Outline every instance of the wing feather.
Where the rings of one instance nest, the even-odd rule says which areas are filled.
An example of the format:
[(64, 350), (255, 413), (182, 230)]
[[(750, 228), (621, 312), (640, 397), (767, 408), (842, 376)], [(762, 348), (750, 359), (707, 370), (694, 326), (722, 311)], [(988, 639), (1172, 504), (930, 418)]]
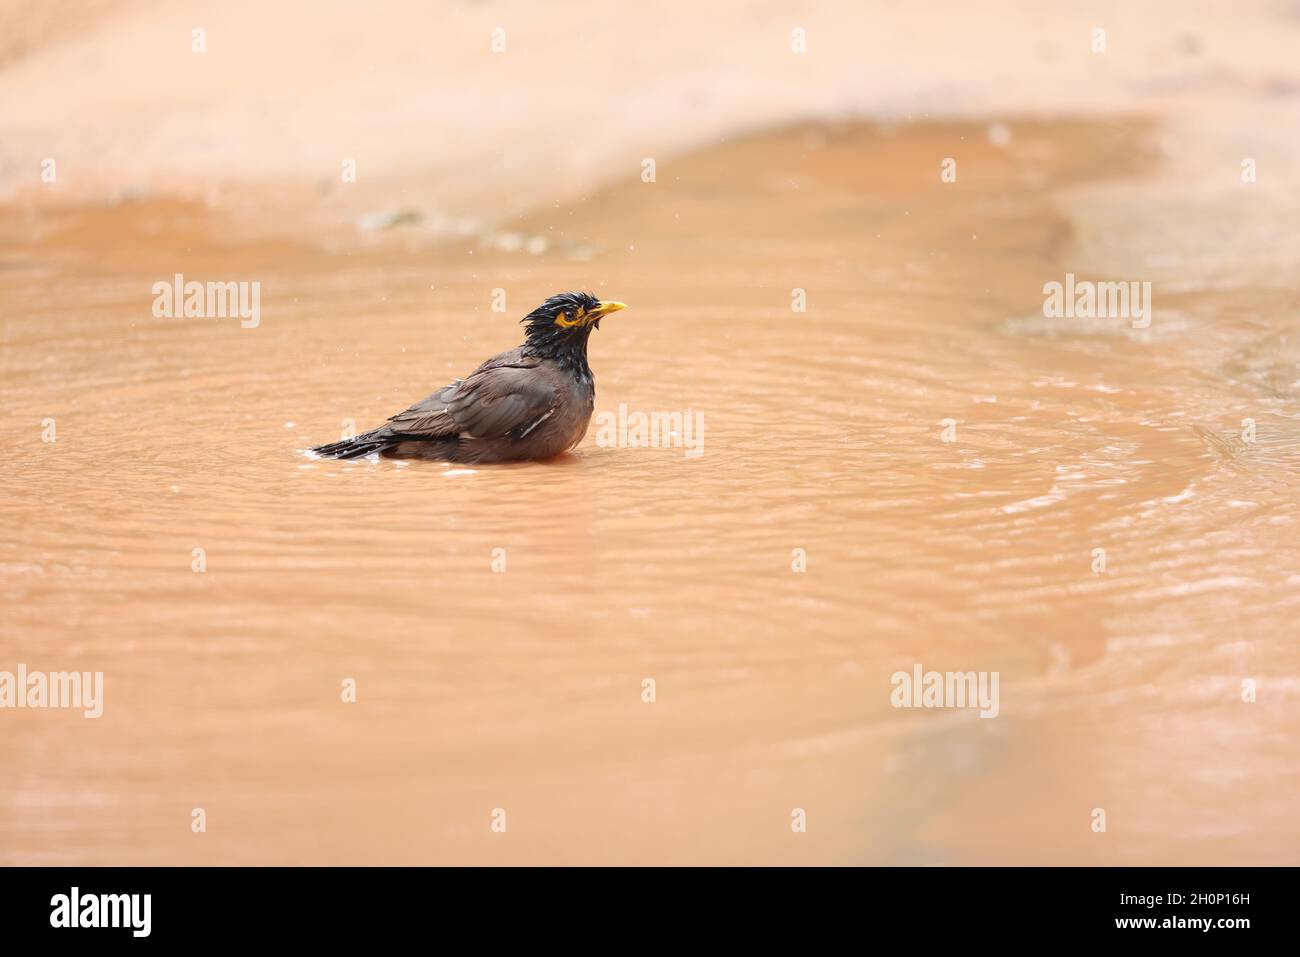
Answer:
[(516, 429), (527, 427), (554, 409), (557, 402), (557, 391), (549, 376), (537, 368), (537, 361), (499, 366), (486, 364), (465, 379), (447, 386), (389, 419), (389, 426), (396, 434), (418, 438), (434, 438), (461, 435), (484, 438), (502, 436)]

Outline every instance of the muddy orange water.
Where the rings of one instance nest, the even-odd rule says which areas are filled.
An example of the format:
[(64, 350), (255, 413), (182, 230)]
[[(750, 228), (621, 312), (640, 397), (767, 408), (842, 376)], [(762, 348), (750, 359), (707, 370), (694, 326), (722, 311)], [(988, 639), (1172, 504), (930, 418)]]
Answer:
[[(1156, 124), (1099, 122), (792, 127), (718, 144), (584, 198), (484, 227), (441, 223), (418, 211), (294, 240), (202, 206), (159, 200), (7, 210), (0, 219), (3, 422), (0, 667), (104, 672), (104, 716), (49, 710), (0, 711), (0, 861), (7, 863), (793, 862), (798, 863), (1296, 863), (1300, 571), (1297, 280), (1254, 256), (1220, 257), (1215, 213), (1179, 194)], [(703, 453), (587, 440), (560, 461), (503, 467), (312, 460), (301, 450), (372, 425), (519, 340), (518, 318), (546, 295), (575, 286), (630, 303), (591, 339), (599, 412), (700, 414)], [(892, 674), (923, 668), (1000, 674), (999, 715), (892, 707)], [(1070, 273), (1089, 280), (1153, 281), (1151, 321), (1044, 317), (1043, 286)], [(153, 283), (185, 279), (260, 282), (260, 321), (155, 318)], [(1239, 248), (1273, 249), (1294, 239), (1264, 203), (1234, 207)], [(960, 151), (956, 182), (943, 182), (939, 162)]]

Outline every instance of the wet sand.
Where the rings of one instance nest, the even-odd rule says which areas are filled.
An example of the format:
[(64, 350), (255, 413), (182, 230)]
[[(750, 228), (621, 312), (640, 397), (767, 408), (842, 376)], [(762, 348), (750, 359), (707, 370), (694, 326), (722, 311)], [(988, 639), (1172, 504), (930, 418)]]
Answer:
[[(1168, 123), (1002, 119), (997, 123), (801, 124), (725, 140), (661, 165), (657, 183), (632, 180), (466, 232), (436, 219), (288, 239), (220, 209), (164, 198), (0, 210), (5, 523), (0, 533), (1, 665), (104, 670), (105, 715), (9, 711), (0, 734), (0, 863), (1296, 863), (1297, 615), (1300, 610), (1296, 280), (1249, 257), (1153, 255), (1183, 229), (1210, 256), (1205, 192), (1191, 193), (1167, 155)], [(425, 463), (315, 461), (301, 450), (371, 425), (518, 340), (516, 319), (549, 293), (577, 286), (632, 304), (592, 337), (598, 410), (702, 412), (704, 453), (600, 446), (594, 436), (558, 462), (466, 470)], [(1001, 673), (1000, 716), (891, 708), (890, 675), (914, 665)], [(1042, 285), (1065, 276), (1154, 280), (1154, 321), (1045, 319)], [(261, 281), (261, 323), (152, 317), (150, 285), (180, 272), (188, 278)], [(1264, 204), (1237, 212), (1269, 249), (1286, 251), (1285, 227)], [(940, 182), (940, 159), (956, 155), (958, 182)], [(516, 238), (545, 237), (545, 251), (511, 250)], [(1241, 701), (1242, 678), (1258, 680), (1258, 701)], [(1107, 809), (1107, 833), (1089, 830), (1095, 807)], [(207, 833), (190, 832), (194, 807), (206, 809)], [(1239, 440), (1245, 417), (1259, 423), (1254, 445)], [(807, 811), (808, 833), (791, 833), (794, 808)], [(807, 312), (791, 312), (792, 289), (806, 289)], [(494, 808), (508, 813), (506, 834), (489, 829)], [(56, 419), (57, 443), (41, 442), (44, 418)], [(357, 703), (339, 700), (346, 678), (357, 681)], [(506, 290), (508, 311), (491, 311), (494, 288)]]

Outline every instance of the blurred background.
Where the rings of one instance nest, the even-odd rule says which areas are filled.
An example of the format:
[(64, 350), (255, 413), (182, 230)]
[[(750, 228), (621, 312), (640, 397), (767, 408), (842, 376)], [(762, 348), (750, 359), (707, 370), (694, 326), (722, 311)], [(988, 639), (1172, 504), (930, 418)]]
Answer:
[[(1300, 613), (1300, 306), (1297, 165), (1300, 3), (938, 3), (421, 3), (0, 0), (0, 421), (8, 466), (0, 477), (0, 670), (103, 671), (105, 712), (0, 710), (0, 864), (310, 863), (1295, 864)], [(574, 287), (631, 304), (591, 339), (598, 410), (701, 416), (704, 454), (596, 438), (557, 462), (464, 469), (425, 463), (315, 461), (303, 449), (371, 426), (521, 340), (515, 322), (549, 294)], [(915, 667), (1000, 674), (1000, 714), (893, 708), (891, 674)], [(1043, 286), (1066, 279), (1151, 283), (1152, 320), (1045, 316)], [(155, 283), (257, 283), (259, 321), (157, 315)]]

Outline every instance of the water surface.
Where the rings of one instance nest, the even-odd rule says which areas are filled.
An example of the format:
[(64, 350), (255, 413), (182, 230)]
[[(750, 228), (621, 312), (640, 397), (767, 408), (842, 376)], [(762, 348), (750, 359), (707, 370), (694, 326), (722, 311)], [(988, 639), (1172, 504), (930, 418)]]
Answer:
[[(1296, 280), (1217, 247), (1196, 200), (1174, 188), (1152, 124), (1012, 121), (990, 137), (987, 123), (788, 127), (681, 156), (653, 185), (630, 178), (590, 197), (464, 230), (426, 210), (392, 226), (287, 240), (201, 206), (158, 199), (4, 213), (0, 220), (3, 435), (0, 666), (104, 671), (105, 716), (7, 712), (0, 730), (0, 862), (17, 863), (805, 862), (810, 863), (1296, 863), (1297, 615), (1300, 611)], [(316, 461), (301, 450), (373, 424), (519, 341), (517, 319), (548, 294), (576, 286), (632, 304), (592, 337), (598, 411), (701, 413), (704, 449), (602, 447), (595, 435), (557, 462), (468, 469), (429, 463)], [(1097, 280), (1155, 280), (1154, 321), (1045, 319), (1042, 286), (1070, 271)], [(1001, 673), (1000, 716), (891, 708), (891, 673), (924, 667)], [(153, 318), (151, 284), (174, 275), (262, 283), (261, 323)], [(940, 160), (958, 154), (958, 182), (941, 182)], [(194, 807), (206, 809), (208, 832), (190, 833)], [(791, 833), (792, 809), (807, 811), (808, 833)], [(508, 813), (506, 834), (489, 830), (493, 808)], [(1108, 812), (1107, 834), (1089, 830), (1096, 807)], [(1258, 701), (1242, 702), (1244, 678), (1257, 681)]]

